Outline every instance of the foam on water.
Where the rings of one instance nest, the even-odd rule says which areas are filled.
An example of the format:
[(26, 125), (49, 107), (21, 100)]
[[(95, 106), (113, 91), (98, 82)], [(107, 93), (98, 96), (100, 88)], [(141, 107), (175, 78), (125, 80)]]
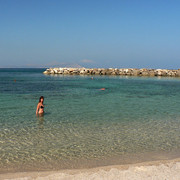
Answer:
[[(94, 167), (94, 166), (124, 163), (129, 163), (136, 161), (165, 159), (169, 157), (179, 156), (180, 143), (180, 112), (179, 108), (180, 96), (180, 79), (166, 78), (151, 78), (95, 76), (93, 80), (88, 76), (48, 76), (42, 74), (42, 69), (38, 70), (36, 69), (14, 70), (0, 70), (0, 167), (1, 171), (39, 170), (65, 168)], [(36, 117), (35, 112), (38, 99), (41, 94), (45, 96), (45, 113), (44, 117)], [(101, 91), (100, 88), (105, 88), (105, 91)]]

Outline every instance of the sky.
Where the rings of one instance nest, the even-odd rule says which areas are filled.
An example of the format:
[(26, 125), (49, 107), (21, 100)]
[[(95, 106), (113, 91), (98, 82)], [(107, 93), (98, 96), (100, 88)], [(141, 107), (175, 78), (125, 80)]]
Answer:
[(77, 64), (84, 67), (91, 68), (155, 68), (180, 69), (180, 0), (0, 0), (0, 67), (56, 67), (66, 65)]

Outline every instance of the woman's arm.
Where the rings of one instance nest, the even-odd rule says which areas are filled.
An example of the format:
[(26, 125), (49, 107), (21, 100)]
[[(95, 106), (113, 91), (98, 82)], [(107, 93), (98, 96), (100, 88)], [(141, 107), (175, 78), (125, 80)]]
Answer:
[(36, 116), (38, 114), (39, 108), (39, 103), (38, 103), (36, 111)]

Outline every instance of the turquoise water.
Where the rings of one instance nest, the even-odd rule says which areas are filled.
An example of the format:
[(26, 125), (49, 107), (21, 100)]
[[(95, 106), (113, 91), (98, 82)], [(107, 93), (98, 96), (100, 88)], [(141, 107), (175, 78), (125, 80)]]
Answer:
[[(91, 167), (115, 164), (120, 164), (172, 158), (180, 156), (180, 79), (176, 78), (159, 78), (137, 77), (113, 76), (94, 76), (94, 80), (89, 76), (77, 76), (45, 75), (42, 73), (45, 69), (0, 69), (0, 172), (62, 169), (63, 168), (78, 168)], [(45, 115), (42, 117), (36, 117), (35, 113), (38, 100), (42, 94), (45, 98)], [(105, 88), (105, 91), (101, 91), (100, 88)]]

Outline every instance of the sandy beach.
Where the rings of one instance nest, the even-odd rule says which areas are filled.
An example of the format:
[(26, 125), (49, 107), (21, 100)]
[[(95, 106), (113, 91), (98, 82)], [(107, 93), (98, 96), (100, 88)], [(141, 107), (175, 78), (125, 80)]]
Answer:
[(121, 165), (111, 166), (101, 167), (89, 169), (64, 170), (56, 171), (34, 172), (22, 172), (1, 174), (0, 179), (5, 180), (9, 179), (24, 180), (29, 180), (33, 179), (38, 180), (77, 180), (102, 180), (100, 179), (107, 180), (113, 180), (117, 179), (126, 180), (145, 180), (143, 179), (149, 180), (153, 179), (154, 180), (160, 180), (164, 179), (169, 180), (179, 180), (180, 178), (180, 159), (176, 159), (172, 160), (160, 161), (155, 161), (135, 164), (129, 165)]

